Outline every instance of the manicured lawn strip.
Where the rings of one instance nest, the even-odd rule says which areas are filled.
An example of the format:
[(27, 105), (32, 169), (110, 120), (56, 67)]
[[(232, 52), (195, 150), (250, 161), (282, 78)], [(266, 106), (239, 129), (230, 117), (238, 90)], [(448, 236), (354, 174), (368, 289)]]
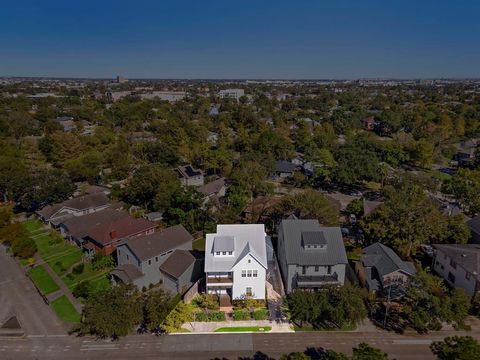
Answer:
[(95, 281), (106, 276), (111, 269), (104, 270), (100, 271), (92, 269), (92, 264), (86, 262), (83, 273), (77, 275), (71, 274), (75, 277), (71, 278), (66, 276), (62, 276), (62, 279), (67, 286), (72, 290), (78, 283), (82, 281), (87, 280)]
[(42, 292), (46, 295), (59, 290), (59, 287), (46, 271), (43, 266), (37, 266), (29, 271), (29, 273), (35, 283)]
[(71, 268), (70, 267), (77, 263), (81, 261), (82, 257), (82, 252), (78, 249), (72, 248), (72, 251), (70, 251), (64, 256), (47, 261), (51, 268), (59, 275), (61, 275)]
[(79, 323), (81, 319), (80, 315), (65, 295), (64, 295), (51, 302), (51, 305), (61, 320), (72, 323)]
[(327, 331), (352, 331), (356, 330), (357, 326), (356, 324), (348, 324), (340, 328), (330, 328), (326, 329), (318, 328), (314, 328), (310, 326), (307, 326), (299, 327), (295, 325), (293, 326), (293, 330), (296, 332), (306, 332)]
[(192, 332), (191, 330), (183, 328), (181, 328), (177, 330), (173, 333), (188, 333)]
[(41, 228), (42, 227), (42, 223), (40, 221), (36, 220), (29, 220), (23, 223), (23, 224), (26, 230), (31, 233)]
[(268, 326), (264, 326), (266, 327), (222, 327), (215, 330), (214, 332), (263, 332), (270, 331), (272, 327)]

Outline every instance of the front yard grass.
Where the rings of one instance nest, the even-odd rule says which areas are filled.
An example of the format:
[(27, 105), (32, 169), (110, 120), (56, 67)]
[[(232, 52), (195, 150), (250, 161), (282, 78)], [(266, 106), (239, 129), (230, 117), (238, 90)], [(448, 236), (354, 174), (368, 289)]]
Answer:
[(39, 221), (35, 219), (33, 220), (29, 220), (23, 223), (24, 226), (26, 230), (30, 233), (32, 233), (38, 230), (42, 227), (42, 223)]
[(52, 269), (60, 276), (68, 270), (75, 264), (81, 261), (83, 255), (80, 249), (72, 246), (70, 249), (61, 256), (57, 257), (50, 258), (47, 262)]
[(252, 327), (222, 327), (215, 330), (214, 332), (266, 332), (271, 330), (270, 326), (259, 327), (261, 326), (254, 326)]
[(46, 295), (54, 292), (60, 289), (59, 287), (46, 271), (43, 266), (38, 266), (28, 271), (31, 277), (39, 289)]
[(294, 325), (292, 329), (296, 332), (306, 332), (327, 331), (352, 331), (356, 330), (357, 326), (356, 324), (348, 324), (346, 325), (345, 325), (340, 328), (314, 328), (311, 326), (305, 326), (301, 327)]
[(65, 295), (64, 295), (51, 302), (53, 308), (61, 320), (72, 323), (79, 323), (81, 319), (80, 315)]

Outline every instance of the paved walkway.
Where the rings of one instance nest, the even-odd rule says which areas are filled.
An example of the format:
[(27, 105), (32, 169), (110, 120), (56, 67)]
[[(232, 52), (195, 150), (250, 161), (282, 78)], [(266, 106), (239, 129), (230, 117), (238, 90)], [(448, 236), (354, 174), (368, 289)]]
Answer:
[(79, 302), (77, 298), (75, 298), (70, 290), (63, 281), (51, 268), (48, 263), (44, 262), (41, 258), (38, 253), (35, 255), (36, 265), (42, 264), (47, 272), (52, 278), (58, 286), (59, 286), (60, 290), (50, 295), (48, 298), (53, 300), (63, 295), (67, 297), (78, 312), (81, 313), (82, 311), (83, 305)]
[(264, 321), (259, 321), (252, 320), (248, 321), (234, 321), (212, 322), (195, 322), (185, 323), (182, 327), (196, 333), (201, 333), (214, 332), (217, 328), (232, 327), (264, 327), (269, 326), (272, 328), (270, 332), (294, 332), (291, 328), (291, 324), (287, 322), (279, 322), (266, 320)]

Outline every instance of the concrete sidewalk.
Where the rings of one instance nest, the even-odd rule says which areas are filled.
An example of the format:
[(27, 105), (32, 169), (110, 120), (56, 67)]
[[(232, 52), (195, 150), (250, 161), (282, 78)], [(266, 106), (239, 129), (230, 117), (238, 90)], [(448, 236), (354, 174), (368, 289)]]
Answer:
[(217, 328), (232, 327), (264, 327), (268, 326), (272, 328), (270, 332), (282, 333), (289, 332), (294, 332), (291, 328), (291, 324), (287, 322), (278, 322), (265, 320), (261, 321), (249, 320), (251, 321), (233, 321), (211, 322), (195, 322), (185, 323), (182, 327), (191, 331), (195, 333), (203, 333), (214, 332)]

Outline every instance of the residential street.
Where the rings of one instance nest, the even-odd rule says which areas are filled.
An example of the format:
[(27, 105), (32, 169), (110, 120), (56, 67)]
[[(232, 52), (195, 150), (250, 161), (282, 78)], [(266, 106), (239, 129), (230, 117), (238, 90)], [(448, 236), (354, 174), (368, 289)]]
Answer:
[(480, 339), (480, 327), (476, 324), (473, 331), (469, 332), (444, 331), (433, 333), (423, 336), (412, 333), (408, 335), (398, 335), (381, 331), (357, 332), (324, 332), (241, 334), (182, 334), (159, 337), (148, 335), (135, 335), (124, 338), (117, 342), (113, 342), (88, 338), (79, 338), (67, 335), (67, 327), (60, 322), (49, 306), (46, 305), (29, 280), (15, 261), (5, 253), (5, 249), (1, 246), (0, 257), (0, 319), (3, 320), (12, 314), (18, 317), (26, 333), (25, 338), (12, 338), (0, 337), (0, 359), (10, 360), (25, 359), (103, 359), (107, 358), (126, 359), (211, 359), (216, 358), (235, 359), (254, 356), (257, 351), (276, 358), (282, 354), (294, 351), (304, 351), (308, 348), (327, 348), (350, 353), (352, 347), (364, 341), (387, 352), (396, 359), (433, 359), (428, 346), (431, 341), (442, 339), (447, 336), (468, 334)]

